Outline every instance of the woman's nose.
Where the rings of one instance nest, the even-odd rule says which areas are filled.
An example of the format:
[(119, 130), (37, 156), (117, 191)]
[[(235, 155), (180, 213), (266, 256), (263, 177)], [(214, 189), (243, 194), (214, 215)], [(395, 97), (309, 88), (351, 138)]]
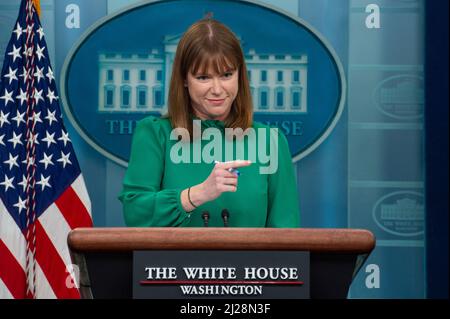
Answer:
[(211, 89), (211, 92), (216, 95), (218, 95), (222, 93), (222, 85), (220, 81), (221, 80), (217, 78), (213, 78)]

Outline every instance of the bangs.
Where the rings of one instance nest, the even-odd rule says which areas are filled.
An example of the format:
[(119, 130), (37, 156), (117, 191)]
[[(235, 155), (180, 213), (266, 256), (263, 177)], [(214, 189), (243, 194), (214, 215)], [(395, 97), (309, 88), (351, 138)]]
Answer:
[(228, 55), (230, 58), (225, 57), (225, 54), (221, 52), (210, 54), (204, 51), (197, 56), (193, 62), (192, 67), (190, 73), (194, 75), (197, 74), (207, 74), (209, 70), (213, 70), (217, 74), (222, 74), (228, 71), (233, 71), (237, 70), (239, 66), (236, 58), (231, 54)]

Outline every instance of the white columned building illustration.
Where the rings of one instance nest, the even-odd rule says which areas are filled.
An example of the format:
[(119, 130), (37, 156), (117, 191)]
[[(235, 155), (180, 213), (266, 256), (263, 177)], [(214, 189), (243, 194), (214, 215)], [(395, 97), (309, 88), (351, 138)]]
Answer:
[[(114, 52), (99, 53), (99, 84), (98, 111), (112, 113), (144, 113), (151, 112), (164, 113), (167, 109), (168, 91), (174, 58), (180, 35), (175, 36), (166, 36), (163, 41), (163, 53), (154, 48), (149, 54)], [(303, 54), (294, 55), (290, 54), (259, 54), (251, 48), (245, 56), (252, 95), (255, 113), (277, 114), (282, 113), (307, 113), (307, 79), (308, 57)]]

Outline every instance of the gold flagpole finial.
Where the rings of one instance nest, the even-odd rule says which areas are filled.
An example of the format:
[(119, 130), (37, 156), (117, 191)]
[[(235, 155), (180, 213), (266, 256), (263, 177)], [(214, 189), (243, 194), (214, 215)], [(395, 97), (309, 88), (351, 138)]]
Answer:
[(39, 17), (40, 17), (41, 10), (40, 9), (40, 0), (33, 0), (34, 6)]

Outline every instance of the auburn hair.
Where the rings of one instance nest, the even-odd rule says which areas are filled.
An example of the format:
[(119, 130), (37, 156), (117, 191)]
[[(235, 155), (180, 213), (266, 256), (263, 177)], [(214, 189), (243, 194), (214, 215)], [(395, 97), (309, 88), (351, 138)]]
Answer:
[(205, 18), (191, 25), (181, 38), (177, 48), (174, 60), (170, 84), (168, 102), (168, 113), (164, 116), (169, 118), (173, 128), (186, 128), (192, 138), (193, 134), (193, 121), (192, 117), (194, 113), (191, 103), (188, 89), (185, 85), (187, 78), (188, 72), (194, 75), (198, 73), (207, 73), (208, 69), (213, 69), (218, 75), (234, 69), (238, 71), (238, 92), (227, 118), (224, 122), (225, 127), (246, 129), (252, 126), (253, 116), (253, 109), (251, 93), (244, 56), (238, 39), (230, 29), (216, 20), (209, 18)]

